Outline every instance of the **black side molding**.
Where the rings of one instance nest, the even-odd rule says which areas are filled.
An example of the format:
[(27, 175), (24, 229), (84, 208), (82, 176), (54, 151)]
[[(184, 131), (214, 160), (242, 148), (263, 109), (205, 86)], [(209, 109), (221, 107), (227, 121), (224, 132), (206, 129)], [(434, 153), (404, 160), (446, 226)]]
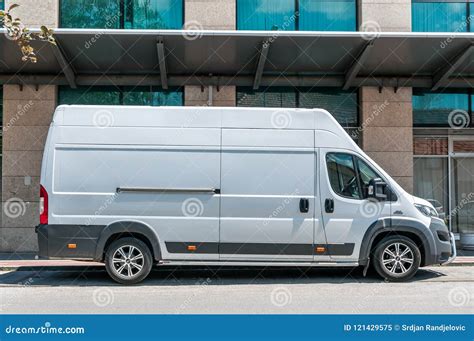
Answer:
[[(168, 253), (181, 253), (185, 254), (194, 253), (221, 254), (244, 255), (254, 255), (258, 254), (265, 255), (320, 255), (343, 256), (349, 256), (354, 252), (355, 243), (335, 244), (319, 244), (315, 245), (311, 244), (258, 243), (229, 243), (207, 242), (195, 242), (190, 241), (186, 242), (165, 242)], [(320, 253), (316, 252), (316, 248), (320, 248), (324, 248), (324, 252)]]

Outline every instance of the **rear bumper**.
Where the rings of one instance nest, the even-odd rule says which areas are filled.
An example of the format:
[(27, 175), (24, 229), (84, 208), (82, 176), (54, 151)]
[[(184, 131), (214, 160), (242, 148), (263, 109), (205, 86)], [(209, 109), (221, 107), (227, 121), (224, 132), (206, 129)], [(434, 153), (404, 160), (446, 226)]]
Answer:
[[(99, 237), (105, 226), (91, 225), (92, 226), (70, 225), (38, 225), (35, 230), (38, 235), (39, 253), (39, 257), (45, 259), (66, 259), (93, 260), (96, 254), (97, 245)], [(71, 244), (75, 244), (74, 248)]]

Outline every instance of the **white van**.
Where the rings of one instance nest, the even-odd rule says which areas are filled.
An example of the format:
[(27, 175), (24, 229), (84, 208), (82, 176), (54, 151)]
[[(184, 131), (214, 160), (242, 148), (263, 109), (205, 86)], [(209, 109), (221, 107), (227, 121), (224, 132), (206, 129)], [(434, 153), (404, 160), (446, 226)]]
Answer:
[(137, 283), (146, 277), (154, 264), (187, 265), (328, 266), (368, 267), (370, 262), (384, 279), (399, 281), (410, 279), (420, 266), (450, 262), (455, 256), (454, 238), (431, 204), (406, 192), (385, 172), (361, 150), (328, 112), (320, 109), (291, 109), (183, 107), (81, 106), (59, 106), (55, 112), (46, 143), (41, 172), (41, 201), (40, 224), (37, 229), (41, 257), (103, 261), (111, 278), (123, 284)]

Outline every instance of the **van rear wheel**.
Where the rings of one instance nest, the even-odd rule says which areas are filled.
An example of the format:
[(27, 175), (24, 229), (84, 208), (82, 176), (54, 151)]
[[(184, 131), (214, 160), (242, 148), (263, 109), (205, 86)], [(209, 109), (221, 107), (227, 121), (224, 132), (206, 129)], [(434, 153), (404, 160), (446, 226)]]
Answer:
[(135, 284), (140, 282), (147, 277), (151, 270), (153, 264), (153, 260), (151, 252), (148, 246), (141, 240), (131, 237), (125, 237), (112, 242), (106, 251), (105, 260), (106, 269), (111, 278), (117, 282), (123, 284)]
[(400, 282), (407, 281), (415, 275), (420, 265), (421, 259), (421, 255), (418, 247), (412, 240), (404, 236), (392, 236), (382, 239), (377, 245), (373, 254), (374, 267), (378, 274), (386, 280), (394, 282)]

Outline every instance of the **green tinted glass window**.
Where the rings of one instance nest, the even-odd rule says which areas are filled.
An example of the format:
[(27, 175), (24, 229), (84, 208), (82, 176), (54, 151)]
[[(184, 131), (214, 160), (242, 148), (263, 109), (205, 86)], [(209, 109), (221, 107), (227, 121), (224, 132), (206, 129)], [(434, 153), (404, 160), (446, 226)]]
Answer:
[(183, 0), (124, 0), (124, 29), (180, 29), (183, 24)]
[(120, 92), (117, 88), (101, 87), (80, 87), (76, 89), (72, 89), (68, 87), (61, 86), (59, 89), (59, 104), (67, 104), (90, 105), (120, 105)]
[(120, 0), (61, 0), (60, 25), (66, 28), (100, 28), (115, 29), (120, 28), (121, 19), (120, 16)]
[(60, 0), (61, 11), (60, 14), (60, 23), (61, 27), (72, 28), (94, 28), (117, 29), (180, 29), (183, 24), (183, 0)]
[(431, 2), (423, 1), (413, 1), (412, 6), (412, 27), (414, 32), (466, 32), (471, 24), (468, 12), (469, 6), (466, 1), (453, 2), (441, 1), (435, 1)]
[(152, 87), (135, 87), (133, 88), (125, 87), (123, 93), (123, 105), (136, 105), (159, 106), (183, 106), (183, 94), (182, 90), (178, 89), (166, 91), (163, 91), (158, 88)]
[(326, 31), (357, 31), (357, 21), (356, 16), (357, 12), (356, 5), (356, 0), (299, 0), (299, 30)]
[(295, 30), (296, 15), (295, 14), (295, 0), (237, 0), (237, 29), (242, 30)]
[(72, 89), (68, 87), (62, 86), (59, 89), (59, 104), (101, 105), (137, 105), (160, 106), (179, 106), (183, 105), (183, 92), (181, 88), (172, 89), (168, 91), (164, 91), (159, 88), (152, 87), (80, 87), (77, 89)]
[(306, 30), (335, 31), (355, 31), (357, 27), (356, 13), (357, 14), (356, 0), (250, 0), (237, 0), (237, 30)]
[(469, 96), (467, 92), (453, 93), (433, 93), (414, 90), (413, 95), (413, 120), (414, 126), (450, 126), (450, 120), (454, 117), (452, 116), (461, 117), (455, 113), (457, 112), (467, 117), (469, 114)]

